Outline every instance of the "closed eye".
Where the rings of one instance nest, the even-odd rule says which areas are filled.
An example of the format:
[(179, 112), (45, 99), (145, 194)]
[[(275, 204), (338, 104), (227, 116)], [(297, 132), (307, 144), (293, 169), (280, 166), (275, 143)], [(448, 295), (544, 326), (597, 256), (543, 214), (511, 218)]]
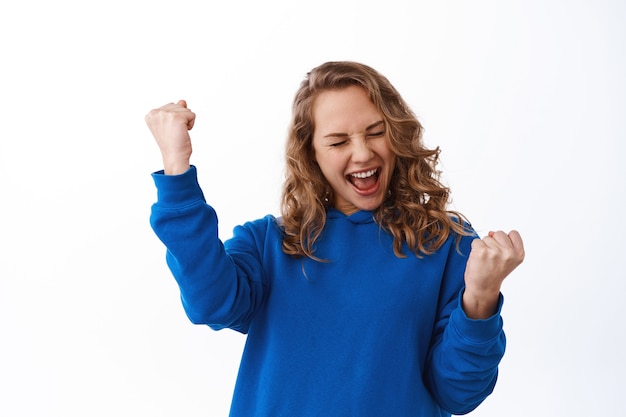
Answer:
[(380, 131), (378, 132), (373, 132), (368, 134), (367, 136), (370, 137), (374, 138), (383, 136), (385, 133), (385, 131)]
[(335, 142), (330, 144), (331, 147), (338, 147), (343, 145), (348, 142), (346, 141), (338, 141), (340, 142)]

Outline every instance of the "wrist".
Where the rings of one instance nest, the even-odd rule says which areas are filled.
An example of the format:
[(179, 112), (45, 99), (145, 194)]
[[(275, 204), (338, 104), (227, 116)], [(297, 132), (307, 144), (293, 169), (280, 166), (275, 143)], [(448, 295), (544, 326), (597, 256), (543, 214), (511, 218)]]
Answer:
[(497, 290), (489, 290), (475, 291), (470, 288), (466, 288), (462, 297), (462, 307), (466, 315), (471, 319), (486, 319), (492, 316), (497, 312), (500, 293), (499, 289)]
[(165, 175), (179, 175), (185, 173), (190, 168), (190, 164), (189, 160), (177, 160), (171, 161), (163, 160), (164, 172)]

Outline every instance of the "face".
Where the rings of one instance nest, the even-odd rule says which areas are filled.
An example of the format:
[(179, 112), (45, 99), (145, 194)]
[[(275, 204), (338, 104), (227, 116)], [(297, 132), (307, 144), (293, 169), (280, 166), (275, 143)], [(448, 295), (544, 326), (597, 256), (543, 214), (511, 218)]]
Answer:
[(355, 85), (342, 89), (322, 92), (315, 99), (313, 106), (314, 127), (313, 144), (315, 158), (324, 176), (333, 190), (335, 197), (335, 208), (348, 215), (360, 210), (374, 210), (380, 206), (385, 199), (395, 164), (395, 155), (389, 148), (385, 123), (382, 115), (372, 102), (364, 89)]

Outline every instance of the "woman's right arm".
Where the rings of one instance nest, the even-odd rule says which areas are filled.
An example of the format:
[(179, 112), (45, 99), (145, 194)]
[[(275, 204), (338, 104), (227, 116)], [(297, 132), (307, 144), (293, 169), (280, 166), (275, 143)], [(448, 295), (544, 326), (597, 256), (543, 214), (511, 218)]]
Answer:
[(191, 143), (188, 132), (193, 126), (195, 116), (186, 106), (182, 100), (175, 104), (171, 103), (148, 113), (146, 121), (161, 150), (165, 170), (154, 173), (153, 177), (157, 190), (157, 201), (152, 207), (150, 220), (152, 228), (167, 248), (166, 260), (179, 286), (183, 305), (189, 318), (193, 323), (210, 325), (214, 330), (228, 327), (245, 333), (252, 317), (263, 297), (263, 271), (257, 254), (258, 250), (254, 241), (240, 243), (254, 256), (241, 257), (241, 262), (227, 254), (218, 236), (218, 225), (216, 213), (206, 202), (197, 180), (196, 168), (190, 165)]

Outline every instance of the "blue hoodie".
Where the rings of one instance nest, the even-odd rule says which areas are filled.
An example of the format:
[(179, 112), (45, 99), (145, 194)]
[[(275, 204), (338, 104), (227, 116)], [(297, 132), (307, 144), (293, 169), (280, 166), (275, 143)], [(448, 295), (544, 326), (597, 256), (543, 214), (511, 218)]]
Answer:
[(279, 220), (270, 216), (236, 227), (232, 238), (223, 243), (219, 240), (217, 215), (206, 202), (197, 180), (196, 168), (192, 166), (186, 173), (174, 176), (163, 175), (162, 170), (153, 174), (159, 200), (152, 206), (151, 225), (167, 249), (166, 260), (179, 286), (184, 309), (192, 323), (207, 325), (216, 330), (228, 328), (248, 334), (231, 406), (231, 417), (318, 417), (445, 416), (469, 413), (493, 391), (505, 345), (501, 316), (502, 296), (496, 315), (484, 320), (470, 320), (460, 307), (465, 266), (474, 236), (461, 237), (458, 249), (456, 236), (451, 236), (436, 253), (418, 258), (405, 247), (406, 258), (396, 257), (393, 252), (393, 238), (376, 224), (370, 211), (359, 211), (349, 216), (330, 208), (324, 230), (315, 247), (315, 254), (327, 262), (289, 256), (282, 252), (282, 233)]

